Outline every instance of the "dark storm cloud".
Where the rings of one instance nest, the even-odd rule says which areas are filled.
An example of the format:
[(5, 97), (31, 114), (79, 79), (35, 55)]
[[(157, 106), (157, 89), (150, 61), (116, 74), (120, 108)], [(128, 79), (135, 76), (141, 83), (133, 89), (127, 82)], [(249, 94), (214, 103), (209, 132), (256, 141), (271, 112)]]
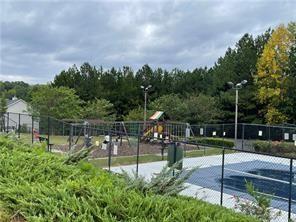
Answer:
[(234, 45), (245, 32), (255, 35), (260, 34), (270, 27), (275, 27), (281, 23), (286, 23), (292, 20), (296, 20), (296, 1), (289, 1), (52, 1), (2, 1), (0, 14), (1, 26), (1, 53), (0, 80), (24, 80), (30, 82), (44, 82), (52, 80), (54, 75), (74, 64), (79, 65), (85, 61), (97, 66), (102, 65), (105, 69), (113, 66), (118, 68), (124, 65), (129, 65), (136, 69), (147, 63), (153, 67), (192, 69), (201, 66), (212, 66), (219, 56), (223, 55), (228, 47)]

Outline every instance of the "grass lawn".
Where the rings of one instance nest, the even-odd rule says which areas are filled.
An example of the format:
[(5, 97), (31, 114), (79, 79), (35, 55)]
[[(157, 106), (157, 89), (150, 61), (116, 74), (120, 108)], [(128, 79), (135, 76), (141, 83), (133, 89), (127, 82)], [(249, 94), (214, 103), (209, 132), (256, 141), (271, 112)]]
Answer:
[[(222, 154), (222, 149), (218, 148), (206, 148), (205, 150), (201, 149), (202, 150), (186, 151), (186, 158), (191, 157), (197, 157), (206, 156), (217, 155)], [(112, 157), (111, 162), (111, 166), (116, 166), (127, 165), (136, 164), (136, 156), (127, 156), (123, 157)], [(162, 157), (160, 155), (150, 154), (146, 154), (148, 155), (143, 155), (139, 156), (139, 163), (146, 163), (150, 162), (161, 161)], [(108, 158), (102, 158), (98, 159), (94, 159), (90, 160), (91, 163), (98, 167), (104, 167), (108, 166)], [(232, 153), (235, 151), (229, 150), (225, 150), (225, 153)], [(168, 159), (167, 158), (166, 153), (164, 156), (164, 160)]]
[[(68, 142), (69, 136), (51, 135), (50, 136), (50, 143), (54, 144), (55, 145), (67, 145), (70, 143)], [(20, 136), (21, 140), (25, 143), (30, 144), (32, 143), (32, 137), (31, 133), (21, 133)], [(93, 144), (96, 141), (100, 141), (100, 143), (103, 139), (103, 136), (100, 136), (96, 137), (92, 137)], [(78, 141), (77, 144), (83, 144), (84, 142), (84, 138), (85, 137), (81, 136)], [(40, 136), (47, 138), (47, 135), (40, 134), (42, 135)], [(77, 137), (78, 136), (74, 137), (74, 141), (76, 141)]]

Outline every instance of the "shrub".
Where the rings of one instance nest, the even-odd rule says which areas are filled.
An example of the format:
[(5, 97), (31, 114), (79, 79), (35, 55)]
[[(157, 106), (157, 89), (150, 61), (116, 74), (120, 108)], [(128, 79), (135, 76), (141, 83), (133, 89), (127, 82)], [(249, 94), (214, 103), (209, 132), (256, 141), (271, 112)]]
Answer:
[(187, 179), (198, 169), (193, 167), (190, 171), (185, 168), (181, 170), (177, 170), (179, 165), (179, 161), (172, 166), (170, 168), (167, 164), (161, 171), (161, 172), (152, 176), (151, 180), (147, 181), (144, 176), (139, 176), (134, 172), (131, 174), (125, 171), (122, 171), (122, 175), (124, 179), (127, 184), (127, 188), (130, 189), (130, 188), (138, 190), (144, 194), (151, 193), (163, 195), (168, 196), (175, 196), (183, 190), (187, 188), (184, 184)]
[(273, 154), (281, 155), (291, 157), (295, 157), (296, 153), (296, 148), (294, 144), (292, 143), (276, 141), (269, 142), (267, 141), (257, 141), (253, 143), (254, 150), (258, 152)]
[(89, 162), (81, 161), (76, 164), (64, 164), (66, 158), (45, 152), (42, 146), (30, 146), (19, 143), (6, 138), (0, 137), (0, 208), (2, 212), (6, 212), (12, 215), (16, 214), (21, 215), (28, 221), (148, 221), (242, 221), (254, 221), (253, 218), (236, 213), (231, 210), (227, 209), (190, 198), (178, 196), (165, 196), (148, 193), (145, 195), (133, 189), (127, 190), (126, 185), (123, 179), (117, 176), (100, 169), (94, 168)]
[(200, 145), (210, 146), (219, 147), (233, 148), (234, 146), (234, 142), (229, 140), (218, 138), (213, 138), (201, 137), (199, 138), (191, 138), (190, 141), (194, 142)]
[(281, 211), (272, 212), (271, 209), (270, 202), (271, 204), (271, 198), (263, 194), (262, 194), (255, 189), (254, 185), (250, 182), (246, 181), (246, 186), (248, 194), (254, 199), (252, 201), (240, 199), (239, 197), (235, 197), (235, 209), (239, 209), (242, 212), (248, 215), (252, 215), (256, 217), (261, 221), (268, 222), (272, 220), (274, 220), (279, 216), (281, 215)]

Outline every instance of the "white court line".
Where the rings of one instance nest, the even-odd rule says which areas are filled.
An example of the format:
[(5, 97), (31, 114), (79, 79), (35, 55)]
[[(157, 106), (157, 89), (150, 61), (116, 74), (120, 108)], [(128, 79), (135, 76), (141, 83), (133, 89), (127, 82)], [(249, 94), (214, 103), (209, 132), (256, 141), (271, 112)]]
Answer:
[[(255, 177), (262, 179), (266, 179), (269, 180), (283, 183), (287, 184), (291, 184), (287, 181), (281, 180), (268, 177), (263, 176), (250, 173), (249, 173), (242, 171), (230, 169), (225, 167), (225, 171), (226, 170), (238, 173), (245, 174), (250, 176)], [(293, 183), (292, 181), (292, 185), (296, 185), (296, 183)]]
[[(263, 176), (249, 173), (241, 171), (231, 169), (227, 168), (224, 169), (226, 170), (238, 173), (249, 175), (253, 177), (257, 177), (261, 179), (265, 179), (278, 182), (289, 184), (289, 182), (288, 181), (280, 180), (276, 179)], [(255, 191), (258, 193), (266, 195), (266, 196), (275, 197), (279, 199), (288, 200), (288, 198), (283, 197), (271, 194), (261, 192)], [(296, 200), (293, 200), (292, 198), (292, 202), (296, 202)], [(296, 185), (296, 183), (292, 183), (292, 185)]]

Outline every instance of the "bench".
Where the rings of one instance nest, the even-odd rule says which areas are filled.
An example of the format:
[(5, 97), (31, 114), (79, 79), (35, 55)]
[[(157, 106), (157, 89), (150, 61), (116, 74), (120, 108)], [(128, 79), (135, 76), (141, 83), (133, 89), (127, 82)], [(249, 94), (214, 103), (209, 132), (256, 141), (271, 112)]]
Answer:
[(34, 135), (34, 138), (40, 142), (46, 142), (48, 146), (48, 151), (51, 151), (52, 150), (52, 146), (54, 145), (53, 143), (49, 143), (48, 140), (48, 138), (41, 136), (40, 135), (36, 130), (33, 131)]

